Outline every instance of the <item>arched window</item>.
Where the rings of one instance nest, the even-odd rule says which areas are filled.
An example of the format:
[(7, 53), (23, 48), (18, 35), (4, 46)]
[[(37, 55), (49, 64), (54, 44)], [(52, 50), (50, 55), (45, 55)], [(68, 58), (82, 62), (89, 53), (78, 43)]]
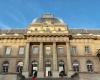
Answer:
[(3, 72), (8, 72), (9, 64), (9, 62), (8, 61), (4, 61), (2, 65), (3, 69)]
[(23, 62), (19, 61), (17, 64), (17, 72), (22, 73), (23, 67)]
[(80, 71), (79, 70), (79, 63), (76, 59), (75, 62), (74, 60), (72, 66), (73, 64), (73, 70), (76, 72)]
[(87, 68), (88, 72), (93, 72), (93, 65), (92, 61), (88, 60), (86, 63)]

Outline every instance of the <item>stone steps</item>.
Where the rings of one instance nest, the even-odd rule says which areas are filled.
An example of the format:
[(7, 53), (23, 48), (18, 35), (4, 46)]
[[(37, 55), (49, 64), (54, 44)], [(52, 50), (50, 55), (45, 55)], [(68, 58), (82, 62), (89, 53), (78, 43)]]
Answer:
[[(70, 80), (72, 79), (62, 78), (37, 78), (37, 80)], [(27, 80), (31, 80), (31, 78), (27, 78), (29, 79), (25, 79)]]

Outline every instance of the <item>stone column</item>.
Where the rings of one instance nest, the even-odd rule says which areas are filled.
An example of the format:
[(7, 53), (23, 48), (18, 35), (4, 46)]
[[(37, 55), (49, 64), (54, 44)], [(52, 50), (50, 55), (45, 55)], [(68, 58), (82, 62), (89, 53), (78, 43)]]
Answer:
[[(2, 45), (0, 45), (0, 57), (4, 55), (5, 47)], [(2, 73), (2, 64), (3, 62), (1, 58), (0, 63), (0, 73)]]
[(56, 46), (56, 42), (53, 42), (53, 72), (52, 70), (53, 74), (53, 77), (59, 77), (59, 73), (57, 65), (57, 51)]
[(72, 66), (71, 57), (70, 50), (70, 46), (69, 42), (66, 42), (66, 46), (67, 50), (66, 48), (67, 52), (66, 51), (67, 55), (67, 76), (70, 77), (71, 77), (72, 74), (73, 76), (74, 72), (72, 70)]
[(29, 48), (30, 44), (27, 42), (26, 44), (25, 53), (24, 63), (23, 70), (22, 74), (27, 78), (29, 75)]
[(44, 73), (43, 64), (43, 42), (40, 42), (39, 53), (39, 66), (38, 77), (40, 77), (40, 78), (44, 77)]

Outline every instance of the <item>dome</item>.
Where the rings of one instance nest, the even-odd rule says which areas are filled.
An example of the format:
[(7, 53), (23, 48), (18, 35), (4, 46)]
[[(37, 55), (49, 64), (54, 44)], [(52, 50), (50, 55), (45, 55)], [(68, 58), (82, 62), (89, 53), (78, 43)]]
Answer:
[(64, 24), (63, 20), (56, 17), (53, 16), (55, 15), (48, 13), (47, 14), (43, 14), (42, 17), (37, 18), (32, 21), (32, 23), (47, 23), (56, 24), (54, 23)]

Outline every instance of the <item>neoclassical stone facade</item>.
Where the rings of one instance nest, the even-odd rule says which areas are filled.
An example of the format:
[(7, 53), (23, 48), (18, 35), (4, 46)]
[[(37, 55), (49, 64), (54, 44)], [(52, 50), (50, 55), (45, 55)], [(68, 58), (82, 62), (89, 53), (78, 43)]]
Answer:
[[(82, 75), (87, 77), (85, 77), (86, 79), (87, 80), (91, 80), (86, 78), (91, 74), (94, 75), (99, 75), (100, 71), (100, 61), (98, 56), (97, 58), (97, 54), (99, 54), (100, 44), (100, 30), (96, 30), (76, 29), (69, 29), (67, 25), (60, 19), (51, 14), (45, 14), (40, 17), (35, 19), (34, 19), (30, 25), (28, 25), (27, 29), (16, 29), (4, 30), (0, 30), (0, 72), (1, 74), (6, 73), (8, 74), (13, 73), (21, 73), (27, 77), (33, 75), (37, 72), (37, 76), (40, 77), (50, 77), (50, 76), (54, 77), (58, 77), (63, 74), (65, 76), (70, 77), (77, 73), (82, 77)], [(85, 80), (83, 76), (83, 78), (79, 79)]]

